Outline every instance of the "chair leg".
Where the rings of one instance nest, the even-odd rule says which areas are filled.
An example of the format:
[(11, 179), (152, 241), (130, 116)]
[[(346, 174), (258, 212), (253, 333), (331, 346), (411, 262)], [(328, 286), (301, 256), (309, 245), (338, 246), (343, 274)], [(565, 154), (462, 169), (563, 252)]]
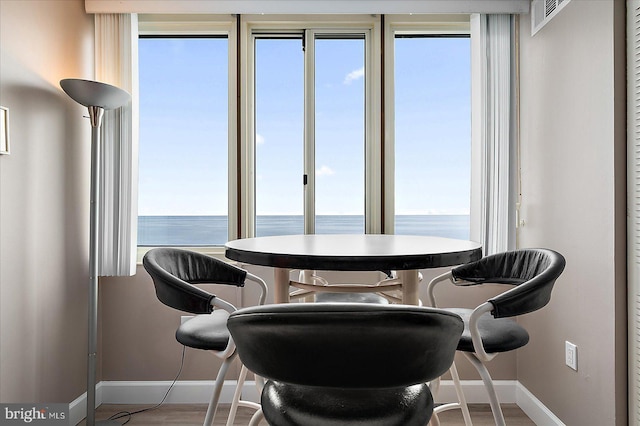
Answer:
[(226, 426), (233, 426), (240, 400), (243, 386), (245, 382), (248, 370), (243, 363), (240, 373), (230, 409), (228, 418)]
[(429, 386), (432, 396), (434, 400), (435, 401), (439, 392), (440, 387), (441, 383), (441, 377), (439, 377), (429, 382)]
[(225, 378), (228, 369), (232, 362), (234, 357), (230, 356), (229, 358), (226, 358), (221, 366), (215, 381), (214, 388), (211, 400), (209, 404), (203, 426), (211, 426), (213, 422), (216, 412), (222, 388)]
[(248, 426), (258, 426), (259, 422), (264, 419), (264, 415), (263, 414), (262, 409), (259, 409), (251, 418)]
[(504, 418), (490, 374), (482, 362), (473, 353), (463, 352), (466, 357), (476, 369), (482, 378), (490, 400), (490, 404), (494, 418), (496, 426), (505, 426), (506, 424)]
[[(451, 365), (450, 370), (458, 402), (448, 403), (440, 405), (434, 408), (434, 412), (432, 424), (435, 426), (439, 425), (439, 421), (437, 416), (439, 413), (453, 409), (461, 409), (464, 421), (466, 426), (472, 426), (471, 417), (461, 385), (455, 362)], [(441, 378), (438, 378), (431, 382), (432, 396), (436, 399), (440, 386)]]
[(471, 418), (468, 406), (462, 388), (456, 366), (454, 361), (451, 367), (450, 371), (458, 400), (462, 413), (464, 421), (466, 426), (472, 426)]
[[(441, 381), (441, 377), (439, 377), (428, 383), (434, 402), (435, 402), (440, 387)], [(440, 424), (437, 411), (435, 407), (432, 413), (432, 416), (427, 426), (440, 426)]]

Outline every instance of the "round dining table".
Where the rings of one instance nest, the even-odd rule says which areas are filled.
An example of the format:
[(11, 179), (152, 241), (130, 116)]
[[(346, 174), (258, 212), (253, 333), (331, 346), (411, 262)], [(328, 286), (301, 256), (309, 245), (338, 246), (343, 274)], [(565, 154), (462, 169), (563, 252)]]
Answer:
[(419, 303), (418, 293), (419, 287), (418, 273), (420, 269), (444, 267), (458, 265), (478, 260), (482, 257), (482, 248), (480, 243), (464, 240), (427, 236), (376, 234), (311, 234), (307, 235), (289, 235), (248, 238), (229, 241), (225, 246), (225, 257), (241, 263), (274, 267), (274, 303), (285, 303), (289, 301), (290, 270), (373, 271), (396, 271), (402, 284), (402, 303), (415, 305)]

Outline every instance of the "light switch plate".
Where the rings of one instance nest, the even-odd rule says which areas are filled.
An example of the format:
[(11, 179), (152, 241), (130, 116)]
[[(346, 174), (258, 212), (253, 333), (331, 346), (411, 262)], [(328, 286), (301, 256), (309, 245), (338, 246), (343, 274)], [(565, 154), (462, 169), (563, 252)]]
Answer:
[(566, 365), (573, 369), (577, 371), (577, 346), (569, 341), (565, 341), (565, 361)]

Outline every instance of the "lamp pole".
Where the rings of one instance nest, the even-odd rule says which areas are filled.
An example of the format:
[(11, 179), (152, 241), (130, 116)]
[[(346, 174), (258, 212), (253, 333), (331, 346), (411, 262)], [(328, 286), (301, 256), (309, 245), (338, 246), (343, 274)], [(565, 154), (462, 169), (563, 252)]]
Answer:
[(101, 148), (100, 128), (105, 110), (114, 109), (128, 103), (131, 97), (127, 92), (117, 87), (95, 81), (76, 79), (63, 79), (60, 83), (63, 90), (75, 101), (87, 107), (92, 128), (91, 137), (91, 172), (90, 205), (89, 267), (88, 312), (88, 349), (87, 372), (87, 407), (86, 426), (93, 426), (97, 424), (101, 426), (120, 425), (116, 420), (95, 422), (95, 400), (98, 315), (98, 270), (99, 248), (98, 234), (99, 214), (97, 204), (99, 197), (100, 156)]

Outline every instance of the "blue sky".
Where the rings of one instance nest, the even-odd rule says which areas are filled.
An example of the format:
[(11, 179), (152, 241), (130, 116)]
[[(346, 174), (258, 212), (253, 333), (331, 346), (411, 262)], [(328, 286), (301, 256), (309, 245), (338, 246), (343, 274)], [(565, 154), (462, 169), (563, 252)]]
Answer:
[(471, 114), (470, 95), (470, 46), (468, 38), (399, 38), (395, 44), (395, 95), (396, 214), (419, 214), (440, 213), (469, 214), (469, 207)]
[[(316, 44), (316, 71), (315, 75), (316, 109), (316, 147), (316, 207), (319, 214), (364, 214), (364, 79), (361, 73), (364, 61), (364, 40), (319, 40)], [(258, 73), (256, 81), (258, 146), (257, 151), (257, 214), (302, 214), (303, 198), (302, 176), (303, 172), (303, 110), (304, 106), (303, 55), (300, 40), (284, 40), (258, 39), (256, 61)]]
[(140, 112), (139, 215), (225, 215), (227, 210), (227, 154), (228, 101), (227, 39), (141, 39), (139, 48), (140, 64)]
[[(141, 107), (140, 186), (139, 215), (225, 215), (227, 211), (227, 39), (142, 39), (140, 45), (140, 89)], [(406, 38), (396, 40), (395, 53), (396, 79), (396, 214), (469, 213), (470, 93), (469, 39)], [(364, 214), (364, 40), (328, 40), (316, 40), (316, 214)], [(303, 55), (300, 39), (266, 39), (257, 41), (256, 52), (257, 214), (302, 214), (303, 132)]]

